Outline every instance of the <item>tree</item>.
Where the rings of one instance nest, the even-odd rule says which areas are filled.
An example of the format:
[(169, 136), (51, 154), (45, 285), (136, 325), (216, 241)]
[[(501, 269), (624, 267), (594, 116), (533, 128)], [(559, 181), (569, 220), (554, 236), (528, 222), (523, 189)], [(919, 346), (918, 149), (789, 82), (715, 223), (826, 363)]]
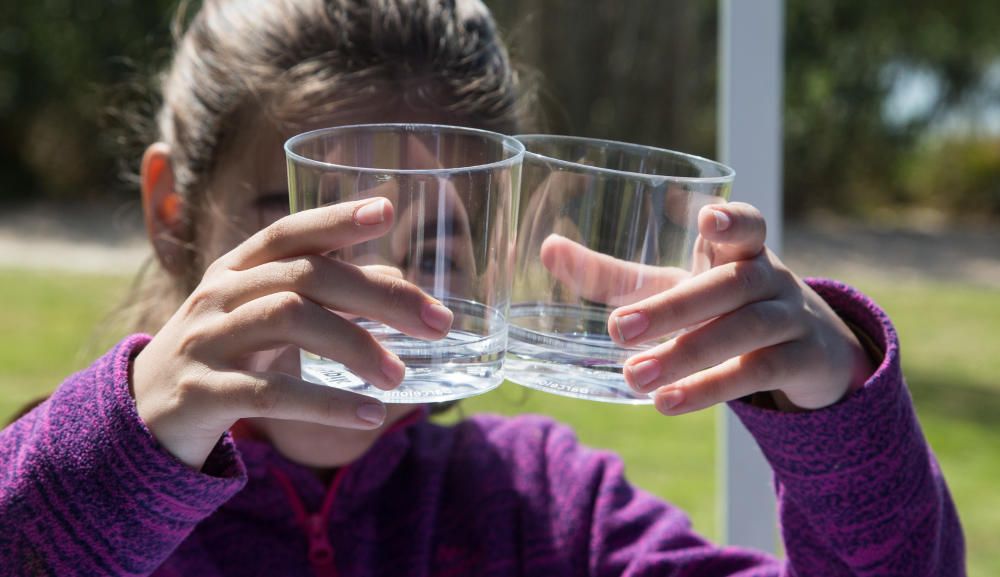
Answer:
[[(993, 1), (971, 0), (942, 3), (929, 0), (874, 2), (862, 0), (790, 0), (787, 5), (786, 32), (785, 147), (786, 212), (796, 216), (815, 206), (855, 215), (874, 205), (890, 205), (914, 198), (907, 190), (903, 170), (919, 143), (940, 118), (960, 105), (976, 88), (988, 67), (1000, 59), (1000, 36), (995, 34), (1000, 18)], [(911, 74), (917, 69), (937, 80), (938, 90), (933, 103), (901, 124), (889, 123), (884, 110), (886, 99), (900, 75)]]
[[(16, 200), (36, 195), (59, 199), (106, 195), (117, 182), (116, 152), (99, 121), (112, 103), (121, 104), (121, 92), (125, 86), (136, 86), (137, 78), (151, 78), (152, 67), (160, 63), (170, 46), (169, 16), (173, 1), (115, 0), (48, 0), (44, 2), (4, 2), (0, 8), (0, 49), (0, 178), (0, 200)], [(138, 92), (130, 89), (129, 106)]]
[[(794, 217), (815, 208), (858, 214), (877, 206), (925, 203), (937, 196), (919, 175), (936, 173), (929, 169), (913, 170), (911, 164), (947, 162), (926, 142), (948, 118), (976, 103), (1000, 108), (1000, 95), (983, 90), (982, 80), (991, 67), (1000, 68), (1000, 13), (992, 0), (954, 0), (944, 5), (932, 0), (786, 0), (785, 163), (786, 213)], [(117, 159), (138, 157), (139, 151), (117, 146), (142, 118), (150, 120), (156, 100), (146, 88), (170, 51), (169, 20), (175, 0), (49, 0), (0, 3), (0, 30), (0, 202), (33, 195), (57, 199), (105, 195), (121, 189)], [(487, 0), (516, 58), (540, 73), (545, 130), (629, 141), (715, 156), (718, 0)], [(941, 194), (955, 194), (958, 201), (936, 203), (952, 211), (989, 210), (1000, 215), (1000, 185), (989, 186), (993, 153), (977, 155), (975, 183), (951, 183)], [(900, 120), (886, 114), (886, 100), (900, 81), (916, 71), (933, 81), (935, 89), (932, 104)], [(107, 109), (142, 111), (138, 116), (120, 118), (111, 134), (99, 121)], [(949, 134), (950, 151), (961, 150), (962, 135)], [(998, 135), (976, 135), (985, 152)]]

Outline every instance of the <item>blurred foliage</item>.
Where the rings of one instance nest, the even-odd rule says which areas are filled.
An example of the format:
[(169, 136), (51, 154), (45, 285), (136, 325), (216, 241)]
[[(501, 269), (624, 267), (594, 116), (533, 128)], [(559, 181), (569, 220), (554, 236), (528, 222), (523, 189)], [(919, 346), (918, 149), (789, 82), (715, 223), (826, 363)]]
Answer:
[(174, 0), (36, 0), (27, 2), (3, 2), (0, 6), (0, 189), (0, 200), (18, 200), (30, 197), (45, 197), (56, 200), (104, 195), (121, 189), (114, 143), (102, 122), (110, 107), (132, 108), (141, 94), (154, 62), (160, 62), (170, 47), (169, 26)]
[(541, 74), (543, 127), (549, 131), (623, 140), (678, 149), (708, 156), (714, 155), (717, 46), (717, 0), (591, 0), (583, 4), (576, 0), (487, 0), (511, 46), (512, 55)]
[(949, 138), (928, 142), (918, 148), (904, 165), (902, 183), (906, 192), (910, 196), (907, 200), (915, 204), (933, 208), (946, 212), (960, 212), (978, 210), (994, 215), (1000, 215), (1000, 139), (966, 138)]
[[(976, 96), (987, 70), (1000, 61), (1000, 13), (992, 0), (962, 0), (945, 3), (929, 0), (871, 2), (866, 0), (789, 0), (786, 11), (785, 168), (785, 207), (793, 215), (817, 206), (844, 213), (859, 213), (876, 206), (897, 205), (969, 189), (973, 182), (954, 183), (973, 175), (954, 174), (951, 188), (939, 189), (932, 196), (906, 189), (914, 182), (902, 174), (918, 154), (920, 164), (937, 164), (937, 173), (959, 168), (920, 145), (940, 127), (940, 120)], [(933, 80), (936, 99), (901, 123), (888, 122), (885, 108), (886, 100), (899, 77), (917, 71)], [(933, 205), (962, 212), (976, 212), (992, 205), (993, 215), (1000, 215), (1000, 182), (985, 188), (977, 199), (970, 194), (945, 201), (936, 198)]]
[[(998, 131), (969, 134), (946, 131), (947, 119), (975, 104), (1000, 110), (1000, 94), (989, 93), (983, 82), (991, 66), (1000, 70), (1000, 13), (992, 0), (957, 0), (944, 4), (930, 0), (786, 0), (785, 163), (786, 210), (793, 217), (815, 208), (860, 215), (876, 208), (920, 205), (955, 213), (1000, 214), (1000, 185), (996, 179)], [(36, 197), (55, 199), (97, 197), (127, 190), (118, 177), (116, 158), (135, 161), (141, 150), (135, 139), (151, 118), (155, 99), (147, 88), (170, 50), (169, 23), (175, 0), (40, 0), (26, 3), (4, 2), (0, 15), (0, 201)], [(714, 156), (718, 0), (572, 0), (488, 0), (515, 55), (541, 82), (544, 129), (655, 145)], [(886, 108), (899, 84), (916, 74), (931, 79), (932, 101), (901, 116)]]

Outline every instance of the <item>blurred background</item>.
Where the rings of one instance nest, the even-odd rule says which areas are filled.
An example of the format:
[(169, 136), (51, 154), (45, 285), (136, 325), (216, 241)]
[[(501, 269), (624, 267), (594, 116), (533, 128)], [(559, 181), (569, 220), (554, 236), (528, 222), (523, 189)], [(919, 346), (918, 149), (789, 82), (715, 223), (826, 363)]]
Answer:
[[(797, 273), (835, 276), (873, 295), (890, 313), (902, 335), (904, 366), (927, 436), (941, 461), (964, 520), (973, 576), (1000, 575), (1000, 497), (994, 488), (1000, 474), (1000, 159), (1000, 11), (992, 0), (929, 1), (787, 0), (785, 19), (784, 154), (785, 258)], [(172, 0), (40, 0), (0, 4), (0, 321), (0, 421), (5, 422), (25, 401), (49, 391), (119, 337), (104, 321), (146, 253), (136, 189), (133, 180), (156, 101), (153, 79), (169, 57)], [(718, 13), (717, 0), (488, 0), (515, 57), (540, 84), (547, 130), (623, 140), (715, 156)], [(584, 441), (621, 452), (636, 483), (688, 509), (698, 529), (712, 537), (718, 532), (714, 504), (714, 425), (711, 413), (670, 420), (628, 408), (598, 406), (529, 394), (510, 386), (465, 404), (462, 411), (545, 412), (575, 425)]]

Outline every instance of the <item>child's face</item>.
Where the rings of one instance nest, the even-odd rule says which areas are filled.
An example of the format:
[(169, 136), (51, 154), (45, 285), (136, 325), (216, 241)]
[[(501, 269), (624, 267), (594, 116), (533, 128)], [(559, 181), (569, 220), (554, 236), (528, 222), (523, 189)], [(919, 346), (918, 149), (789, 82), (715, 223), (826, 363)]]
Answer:
[[(238, 245), (252, 234), (288, 214), (287, 174), (283, 148), (284, 141), (291, 136), (262, 123), (239, 134), (230, 150), (219, 161), (209, 183), (207, 193), (207, 209), (198, 224), (198, 244), (207, 265)], [(281, 453), (294, 461), (316, 468), (328, 468), (342, 465), (357, 458), (371, 446), (384, 429), (413, 409), (414, 405), (387, 405), (388, 413), (383, 428), (368, 431), (337, 428), (302, 422), (265, 419), (253, 419), (255, 427), (269, 439)], [(259, 354), (254, 369), (284, 372), (299, 376), (299, 354), (296, 348), (288, 347), (283, 350)], [(395, 113), (374, 116), (364, 115), (339, 117), (319, 126), (373, 122), (425, 122), (448, 123), (448, 118)]]

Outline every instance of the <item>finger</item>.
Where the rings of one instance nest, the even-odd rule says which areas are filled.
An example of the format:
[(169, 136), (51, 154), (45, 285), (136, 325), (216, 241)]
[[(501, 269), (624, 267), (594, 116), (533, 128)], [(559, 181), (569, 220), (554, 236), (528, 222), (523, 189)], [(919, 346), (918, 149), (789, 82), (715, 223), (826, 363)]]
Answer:
[(716, 319), (690, 332), (685, 333), (654, 348), (636, 355), (627, 361), (624, 368), (625, 379), (634, 390), (644, 393), (677, 381), (741, 355), (797, 338), (803, 334), (805, 325), (793, 318), (789, 307), (784, 301), (770, 300), (751, 304)]
[(758, 209), (746, 203), (734, 202), (725, 204), (716, 204), (703, 207), (698, 214), (699, 235), (711, 244), (712, 262), (714, 266), (755, 257), (764, 250), (766, 235), (766, 222)]
[[(404, 279), (404, 276), (402, 272), (399, 268), (393, 266), (377, 264), (370, 265), (360, 265), (361, 268), (372, 272), (380, 273), (395, 278)], [(344, 318), (351, 320), (357, 319), (356, 315), (334, 311), (332, 311)]]
[(541, 244), (540, 257), (543, 264), (558, 280), (586, 299), (615, 306), (633, 302), (673, 287), (688, 276), (687, 272), (677, 268), (652, 266), (621, 260), (593, 250), (558, 234), (551, 234)]
[(247, 271), (236, 272), (231, 286), (233, 291), (223, 306), (229, 312), (248, 302), (272, 293), (289, 292), (297, 293), (322, 306), (336, 311), (380, 321), (412, 336), (430, 339), (440, 339), (451, 327), (453, 314), (438, 301), (425, 293), (415, 285), (400, 278), (379, 273), (374, 268), (363, 268), (344, 262), (317, 255), (308, 255), (300, 257), (268, 262)]
[(365, 270), (371, 272), (385, 275), (400, 279), (404, 278), (403, 272), (398, 268), (393, 266), (374, 264), (372, 265), (366, 265), (359, 267)]
[(212, 351), (217, 356), (232, 360), (252, 352), (271, 349), (290, 343), (318, 355), (340, 362), (361, 378), (379, 388), (390, 389), (398, 385), (404, 377), (405, 367), (398, 357), (386, 349), (368, 332), (358, 325), (333, 313), (297, 293), (285, 292), (270, 294), (242, 305), (220, 319), (221, 326), (215, 325), (205, 332), (210, 335), (225, 335), (225, 350)]
[(346, 202), (303, 211), (285, 217), (253, 235), (219, 260), (222, 265), (234, 270), (245, 270), (270, 261), (310, 254), (324, 254), (333, 250), (381, 236), (390, 228), (393, 218), (393, 207), (387, 198), (377, 198)]
[(682, 414), (706, 408), (716, 404), (741, 398), (759, 391), (768, 391), (785, 388), (790, 383), (808, 376), (802, 374), (803, 368), (809, 365), (802, 360), (814, 352), (800, 339), (765, 348), (731, 359), (713, 368), (703, 371), (657, 390), (654, 395), (654, 403), (661, 413), (669, 415)]
[(373, 429), (383, 425), (386, 415), (386, 407), (376, 399), (344, 390), (310, 383), (286, 374), (244, 371), (215, 373), (212, 387), (215, 394), (222, 395), (222, 401), (233, 419), (256, 417), (309, 422), (331, 426), (355, 429)]
[(791, 280), (787, 273), (775, 271), (768, 254), (764, 253), (753, 259), (730, 263), (711, 269), (684, 282), (669, 290), (639, 302), (616, 309), (608, 318), (608, 332), (617, 344), (629, 345), (668, 335), (676, 331), (700, 324), (754, 302), (771, 299), (779, 296)]

